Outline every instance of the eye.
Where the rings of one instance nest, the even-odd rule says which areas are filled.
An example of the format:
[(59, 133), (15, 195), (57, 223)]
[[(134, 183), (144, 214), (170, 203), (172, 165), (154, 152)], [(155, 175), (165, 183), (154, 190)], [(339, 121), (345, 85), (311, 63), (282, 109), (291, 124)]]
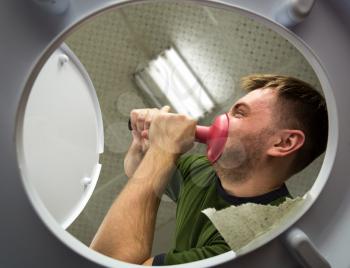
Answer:
[(240, 118), (244, 116), (244, 112), (242, 110), (238, 109), (234, 111), (233, 110), (233, 115), (236, 117)]

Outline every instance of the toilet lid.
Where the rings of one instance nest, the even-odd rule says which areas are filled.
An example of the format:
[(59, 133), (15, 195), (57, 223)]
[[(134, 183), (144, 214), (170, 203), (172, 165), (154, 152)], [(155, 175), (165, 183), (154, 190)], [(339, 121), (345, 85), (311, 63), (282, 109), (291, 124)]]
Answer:
[(101, 112), (94, 87), (86, 71), (75, 55), (65, 44), (54, 52), (43, 67), (34, 84), (27, 103), (24, 119), (23, 134), (23, 146), (25, 174), (47, 209), (63, 228), (67, 228), (82, 211), (92, 194), (100, 173), (99, 155), (103, 152), (103, 129)]

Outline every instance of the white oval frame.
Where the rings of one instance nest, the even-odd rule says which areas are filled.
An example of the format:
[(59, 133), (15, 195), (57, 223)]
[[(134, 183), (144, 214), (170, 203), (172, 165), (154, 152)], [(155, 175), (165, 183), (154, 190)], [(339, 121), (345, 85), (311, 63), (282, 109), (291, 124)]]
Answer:
[[(263, 237), (252, 247), (241, 254), (246, 254), (266, 244), (280, 235), (297, 222), (310, 208), (317, 198), (325, 186), (334, 163), (338, 144), (338, 118), (335, 99), (326, 73), (322, 66), (321, 62), (308, 46), (297, 36), (287, 29), (273, 21), (251, 11), (232, 4), (221, 2), (217, 0), (176, 0), (179, 2), (191, 2), (224, 9), (241, 14), (255, 20), (279, 34), (291, 43), (305, 58), (315, 72), (321, 84), (325, 97), (327, 105), (329, 120), (329, 130), (327, 147), (323, 163), (321, 169), (317, 178), (309, 193), (311, 197), (306, 200), (302, 206), (292, 217), (288, 224), (277, 226), (272, 233)], [(26, 178), (25, 173), (20, 164), (22, 159), (22, 146), (21, 139), (24, 113), (29, 94), (33, 84), (38, 74), (46, 61), (51, 55), (64, 41), (67, 36), (83, 23), (106, 11), (123, 6), (142, 3), (151, 2), (148, 0), (116, 0), (113, 2), (109, 3), (92, 13), (78, 21), (61, 35), (56, 37), (42, 54), (40, 60), (36, 63), (26, 84), (17, 113), (16, 141), (17, 149), (17, 157), (22, 177), (23, 183), (30, 201), (35, 210), (46, 226), (57, 238), (74, 251), (93, 262), (97, 263), (106, 267), (117, 268), (121, 265), (124, 267), (140, 267), (138, 265), (122, 262), (106, 256), (88, 248), (85, 245), (63, 229), (54, 219), (50, 214), (40, 199), (36, 194), (30, 183)], [(212, 267), (229, 261), (235, 258), (234, 254), (230, 251), (220, 255), (206, 259), (190, 263), (162, 267), (181, 267), (185, 268), (194, 267)]]

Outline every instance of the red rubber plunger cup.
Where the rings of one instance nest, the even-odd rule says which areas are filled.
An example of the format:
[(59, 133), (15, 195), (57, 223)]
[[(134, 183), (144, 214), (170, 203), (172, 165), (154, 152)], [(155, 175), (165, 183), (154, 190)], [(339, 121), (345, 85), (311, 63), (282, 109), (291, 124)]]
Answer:
[(215, 163), (220, 157), (224, 149), (227, 139), (228, 135), (229, 123), (229, 118), (226, 113), (216, 117), (212, 125), (208, 127), (204, 126), (196, 126), (195, 140), (198, 142), (203, 143), (207, 145), (207, 157), (211, 163)]

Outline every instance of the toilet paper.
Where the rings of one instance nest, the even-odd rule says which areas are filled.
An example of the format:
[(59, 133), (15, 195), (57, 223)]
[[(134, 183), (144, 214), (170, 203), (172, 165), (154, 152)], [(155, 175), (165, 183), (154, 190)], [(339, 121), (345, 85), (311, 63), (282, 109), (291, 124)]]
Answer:
[(285, 222), (293, 212), (302, 205), (306, 197), (298, 197), (293, 199), (287, 198), (286, 201), (278, 206), (268, 205), (264, 205), (249, 203), (238, 206), (233, 206), (217, 211), (213, 208), (209, 208), (202, 211), (212, 222), (217, 229), (234, 252), (238, 254), (244, 249), (245, 249), (253, 244), (263, 235), (273, 231), (275, 227)]

